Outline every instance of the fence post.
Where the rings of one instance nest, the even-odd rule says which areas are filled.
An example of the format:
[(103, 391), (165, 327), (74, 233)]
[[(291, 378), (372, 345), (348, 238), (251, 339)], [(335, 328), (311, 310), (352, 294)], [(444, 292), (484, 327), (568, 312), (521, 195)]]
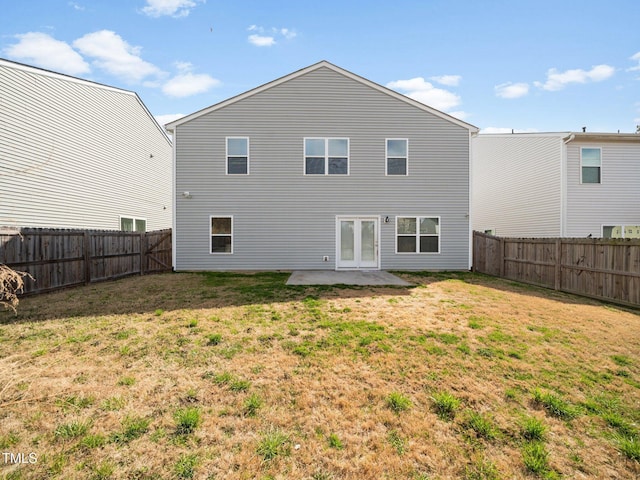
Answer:
[(146, 234), (144, 231), (139, 234), (140, 242), (140, 275), (144, 275), (145, 269), (145, 265), (146, 256), (145, 254), (146, 248), (145, 244)]
[(85, 285), (91, 284), (91, 240), (89, 231), (83, 231), (83, 242), (84, 250), (83, 254), (84, 260)]
[(555, 269), (554, 290), (561, 290), (561, 278), (562, 272), (561, 268), (562, 264), (562, 243), (560, 238), (555, 240)]

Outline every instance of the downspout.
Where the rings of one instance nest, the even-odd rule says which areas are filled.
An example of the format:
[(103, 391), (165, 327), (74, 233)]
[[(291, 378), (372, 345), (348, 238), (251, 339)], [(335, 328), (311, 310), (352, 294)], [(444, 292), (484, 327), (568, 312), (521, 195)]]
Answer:
[(176, 271), (176, 259), (177, 261), (176, 252), (177, 251), (176, 244), (177, 209), (176, 178), (176, 166), (177, 134), (177, 126), (171, 130), (173, 138), (172, 139), (172, 202), (173, 208), (172, 231), (172, 263), (173, 271)]
[(469, 244), (468, 265), (468, 269), (471, 270), (473, 266), (473, 218), (472, 214), (473, 198), (473, 143), (472, 139), (476, 137), (479, 133), (470, 131), (469, 134), (469, 171), (468, 180), (469, 184), (468, 191), (468, 224)]

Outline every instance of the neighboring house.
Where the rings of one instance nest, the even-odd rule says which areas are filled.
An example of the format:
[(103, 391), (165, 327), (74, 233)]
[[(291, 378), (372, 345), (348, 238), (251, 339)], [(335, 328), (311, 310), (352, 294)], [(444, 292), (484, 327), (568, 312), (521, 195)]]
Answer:
[(472, 223), (473, 229), (501, 236), (530, 237), (588, 237), (640, 238), (640, 134), (558, 132), (554, 133), (509, 134), (481, 134), (472, 139), (473, 155)]
[(0, 227), (41, 227), (125, 230), (152, 230), (171, 227), (172, 219), (172, 194), (171, 141), (135, 93), (0, 59)]
[(176, 270), (377, 269), (469, 269), (470, 260), (469, 186), (470, 138), (477, 128), (331, 64), (325, 60), (166, 125), (174, 140), (175, 176), (174, 262)]

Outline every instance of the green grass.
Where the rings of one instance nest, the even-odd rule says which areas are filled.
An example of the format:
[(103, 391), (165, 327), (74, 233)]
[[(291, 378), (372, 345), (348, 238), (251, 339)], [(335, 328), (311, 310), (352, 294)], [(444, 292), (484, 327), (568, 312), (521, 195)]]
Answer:
[(433, 408), (438, 417), (444, 420), (453, 420), (460, 405), (460, 400), (448, 392), (437, 392), (432, 397)]
[(547, 428), (542, 421), (534, 417), (527, 417), (522, 421), (521, 428), (521, 434), (524, 439), (531, 441), (542, 441), (544, 440)]
[(549, 470), (548, 460), (549, 454), (545, 446), (542, 442), (528, 442), (523, 445), (522, 450), (523, 462), (526, 469), (533, 474), (540, 476), (545, 475)]
[(407, 447), (407, 443), (406, 439), (402, 438), (399, 433), (395, 430), (391, 430), (387, 437), (388, 442), (399, 455), (403, 455), (406, 451)]
[(243, 407), (244, 414), (250, 417), (256, 417), (258, 410), (263, 406), (263, 402), (260, 396), (256, 393), (252, 393), (249, 397), (246, 398), (244, 402)]
[(635, 461), (640, 463), (640, 438), (636, 436), (624, 437), (626, 436), (618, 436), (616, 440), (617, 445), (621, 453), (622, 453), (628, 458)]
[(327, 439), (329, 447), (338, 450), (342, 450), (344, 447), (343, 443), (339, 437), (335, 433), (331, 433), (328, 437), (328, 439)]
[(261, 437), (256, 450), (256, 453), (266, 461), (272, 460), (277, 457), (282, 456), (289, 456), (291, 451), (290, 440), (288, 436), (278, 429), (272, 429)]
[(174, 467), (175, 476), (179, 479), (189, 479), (193, 478), (195, 474), (196, 468), (199, 462), (199, 458), (197, 454), (182, 454), (179, 458)]
[(79, 420), (60, 425), (55, 429), (54, 433), (55, 437), (61, 439), (65, 440), (74, 438), (82, 436), (86, 434), (92, 424), (91, 420)]
[(549, 392), (544, 392), (539, 389), (534, 389), (533, 394), (533, 400), (536, 404), (541, 405), (548, 414), (554, 417), (564, 420), (573, 420), (581, 414), (581, 409), (578, 407), (568, 402), (556, 394)]
[(392, 392), (387, 396), (386, 401), (387, 407), (396, 413), (399, 413), (407, 410), (412, 407), (412, 402), (408, 397), (403, 394), (399, 392)]
[(121, 430), (112, 435), (111, 439), (114, 443), (123, 444), (127, 443), (140, 437), (148, 431), (150, 420), (146, 418), (137, 416), (126, 416), (121, 423)]
[(174, 415), (174, 419), (176, 424), (176, 435), (187, 435), (193, 433), (198, 426), (202, 423), (202, 414), (200, 408), (196, 407), (189, 407), (187, 408), (182, 408), (176, 411)]
[(486, 416), (476, 412), (472, 411), (467, 414), (467, 418), (465, 419), (464, 424), (466, 427), (474, 431), (477, 437), (487, 440), (493, 440), (499, 435), (499, 431), (492, 420)]

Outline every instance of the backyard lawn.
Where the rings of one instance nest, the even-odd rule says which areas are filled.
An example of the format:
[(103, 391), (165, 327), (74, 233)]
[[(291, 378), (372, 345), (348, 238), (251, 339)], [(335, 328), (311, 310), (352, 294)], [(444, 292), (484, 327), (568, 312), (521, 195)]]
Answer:
[(622, 479), (640, 478), (640, 312), (471, 273), (397, 274), (414, 285), (409, 287), (286, 286), (287, 273), (190, 273), (135, 277), (22, 299), (16, 314), (0, 311), (0, 478), (10, 479), (477, 479), (593, 478)]

